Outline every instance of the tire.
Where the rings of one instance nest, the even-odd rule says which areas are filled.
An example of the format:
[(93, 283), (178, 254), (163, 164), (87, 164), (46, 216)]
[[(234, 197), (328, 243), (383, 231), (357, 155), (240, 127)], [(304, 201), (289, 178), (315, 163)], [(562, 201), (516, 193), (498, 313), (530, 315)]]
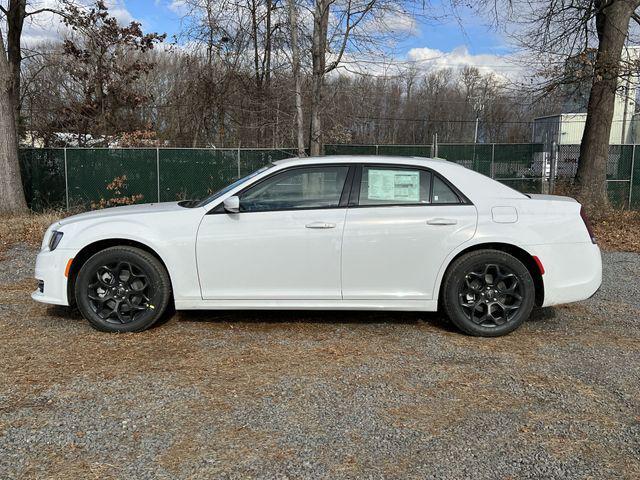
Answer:
[(116, 246), (100, 251), (88, 259), (81, 268), (75, 283), (75, 296), (78, 309), (96, 330), (108, 332), (138, 332), (149, 328), (162, 316), (171, 298), (171, 286), (167, 271), (156, 257), (141, 249), (127, 246)]
[(530, 316), (535, 300), (535, 286), (530, 272), (522, 262), (510, 254), (495, 250), (478, 250), (461, 256), (452, 263), (445, 276), (442, 294), (444, 311), (452, 322), (465, 333), (473, 336), (494, 337), (505, 335), (515, 330)]

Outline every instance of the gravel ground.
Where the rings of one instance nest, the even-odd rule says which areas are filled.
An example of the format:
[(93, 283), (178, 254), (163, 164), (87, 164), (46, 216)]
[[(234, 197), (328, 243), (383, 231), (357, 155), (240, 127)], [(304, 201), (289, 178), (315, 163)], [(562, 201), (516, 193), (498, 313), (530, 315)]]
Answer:
[(138, 335), (111, 335), (95, 332), (73, 311), (30, 302), (32, 249), (20, 246), (10, 251), (0, 265), (0, 478), (477, 478), (640, 479), (640, 254), (604, 253), (604, 287), (591, 301), (540, 310), (516, 333), (499, 339), (479, 339), (459, 334), (437, 315), (397, 313), (219, 312), (181, 313), (163, 325)]

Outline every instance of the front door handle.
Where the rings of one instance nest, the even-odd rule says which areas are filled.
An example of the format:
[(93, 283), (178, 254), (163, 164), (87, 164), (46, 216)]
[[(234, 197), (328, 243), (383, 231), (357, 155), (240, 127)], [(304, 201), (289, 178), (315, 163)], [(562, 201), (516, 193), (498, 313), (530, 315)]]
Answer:
[(315, 229), (328, 229), (335, 228), (336, 224), (334, 223), (318, 222), (313, 222), (306, 225), (305, 226), (306, 228)]
[(435, 218), (427, 221), (427, 224), (430, 225), (440, 226), (453, 225), (457, 224), (457, 220), (453, 219), (441, 218)]

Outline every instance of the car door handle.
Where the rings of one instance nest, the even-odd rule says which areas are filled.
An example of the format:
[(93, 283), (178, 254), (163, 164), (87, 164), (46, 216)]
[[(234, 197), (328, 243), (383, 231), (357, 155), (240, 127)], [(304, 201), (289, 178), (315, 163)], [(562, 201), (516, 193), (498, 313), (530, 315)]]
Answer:
[(318, 222), (313, 222), (306, 225), (305, 226), (306, 228), (313, 229), (328, 229), (335, 228), (336, 224), (334, 223)]
[(457, 224), (457, 220), (453, 219), (441, 218), (435, 218), (427, 221), (427, 224), (430, 225), (440, 226), (453, 225)]

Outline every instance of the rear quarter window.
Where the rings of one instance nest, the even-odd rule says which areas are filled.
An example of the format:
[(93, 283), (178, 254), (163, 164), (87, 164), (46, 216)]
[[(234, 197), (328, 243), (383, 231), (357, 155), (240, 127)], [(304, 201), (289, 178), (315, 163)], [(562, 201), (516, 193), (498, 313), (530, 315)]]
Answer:
[(461, 203), (461, 199), (459, 197), (442, 179), (436, 175), (433, 177), (432, 198), (432, 203), (437, 204), (444, 204)]

